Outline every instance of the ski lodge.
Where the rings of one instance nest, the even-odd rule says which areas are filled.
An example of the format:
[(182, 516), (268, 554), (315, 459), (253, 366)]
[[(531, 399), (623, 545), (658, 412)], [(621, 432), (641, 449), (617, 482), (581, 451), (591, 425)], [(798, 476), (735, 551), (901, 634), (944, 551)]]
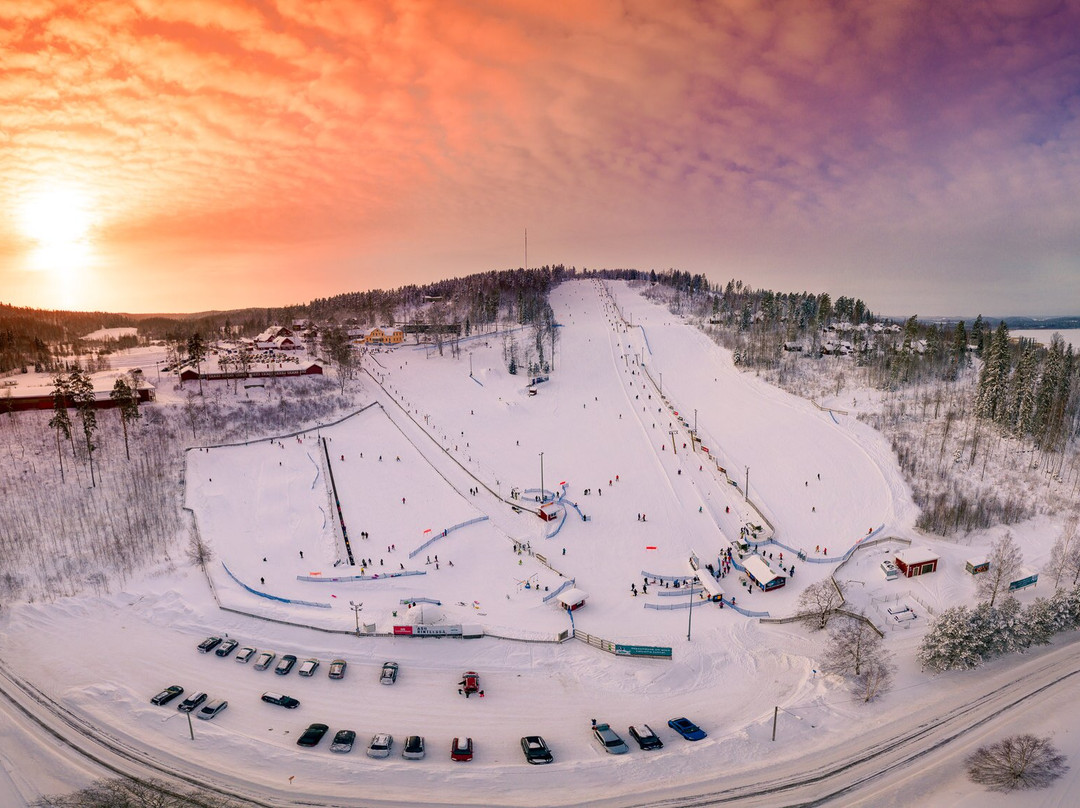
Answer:
[(782, 587), (786, 584), (786, 577), (773, 571), (766, 561), (757, 555), (751, 555), (744, 558), (741, 562), (750, 581), (764, 591), (768, 591)]

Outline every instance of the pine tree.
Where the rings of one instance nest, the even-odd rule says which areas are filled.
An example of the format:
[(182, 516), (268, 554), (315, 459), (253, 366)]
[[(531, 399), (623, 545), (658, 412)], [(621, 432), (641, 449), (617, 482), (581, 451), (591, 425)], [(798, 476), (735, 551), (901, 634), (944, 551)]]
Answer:
[(54, 380), (54, 414), (47, 425), (56, 431), (56, 441), (62, 482), (65, 482), (61, 445), (61, 433), (66, 440), (72, 441), (72, 423), (67, 410), (67, 404), (70, 393), (68, 379), (59, 373)]
[(87, 454), (91, 474), (92, 486), (96, 487), (96, 479), (94, 469), (93, 454), (96, 448), (92, 440), (98, 426), (96, 416), (96, 402), (92, 383), (87, 375), (81, 371), (76, 370), (69, 375), (69, 387), (72, 399), (76, 406), (86, 444)]
[(195, 365), (199, 379), (200, 395), (203, 395), (203, 389), (201, 371), (201, 363), (206, 356), (207, 352), (207, 347), (200, 333), (196, 331), (189, 338), (187, 342), (187, 349), (189, 358)]
[(124, 439), (126, 459), (130, 460), (128, 432), (128, 425), (141, 417), (138, 406), (138, 397), (136, 389), (125, 377), (121, 376), (116, 379), (113, 389), (110, 393), (110, 398), (117, 403), (117, 408), (121, 421)]
[(1064, 345), (1060, 335), (1054, 333), (1049, 351), (1043, 364), (1042, 372), (1035, 395), (1035, 412), (1033, 416), (1034, 438), (1041, 448), (1048, 450), (1056, 444), (1064, 414), (1062, 390), (1068, 387), (1063, 384), (1065, 377), (1065, 364)]
[(1003, 418), (1005, 409), (1004, 405), (1007, 389), (1010, 366), (1010, 352), (1008, 328), (1003, 320), (998, 326), (990, 342), (990, 347), (985, 353), (985, 360), (978, 386), (977, 415), (998, 422)]
[(985, 326), (982, 315), (979, 314), (973, 324), (971, 332), (971, 340), (975, 347), (976, 356), (982, 358), (984, 353)]
[(975, 634), (971, 611), (965, 606), (956, 606), (944, 610), (932, 623), (923, 639), (917, 654), (918, 661), (926, 668), (937, 671), (974, 669), (983, 663), (983, 659), (979, 652), (980, 643)]

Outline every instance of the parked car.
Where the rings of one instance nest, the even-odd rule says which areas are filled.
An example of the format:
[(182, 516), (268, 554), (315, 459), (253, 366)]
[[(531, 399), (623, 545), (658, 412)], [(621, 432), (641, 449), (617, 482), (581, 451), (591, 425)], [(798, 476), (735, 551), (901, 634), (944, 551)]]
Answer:
[(171, 685), (151, 698), (151, 703), (157, 705), (162, 705), (166, 704), (184, 692), (184, 688), (178, 685)]
[(183, 700), (177, 707), (178, 711), (190, 713), (202, 704), (207, 698), (206, 692), (195, 692)]
[(297, 661), (297, 657), (291, 654), (287, 654), (282, 656), (275, 668), (275, 673), (279, 675), (286, 675), (290, 672)]
[(606, 723), (602, 723), (593, 725), (593, 732), (594, 736), (608, 754), (624, 754), (628, 752), (629, 748), (617, 733)]
[(351, 751), (355, 741), (356, 733), (351, 730), (339, 730), (335, 735), (330, 746), (330, 751), (337, 753), (347, 753)]
[(254, 666), (255, 670), (267, 670), (277, 656), (274, 652), (268, 651), (264, 651), (257, 656)]
[(525, 736), (521, 738), (521, 746), (527, 762), (531, 764), (545, 764), (550, 763), (554, 760), (552, 754), (544, 739), (540, 736)]
[(391, 735), (387, 734), (377, 734), (372, 737), (366, 752), (369, 757), (378, 758), (383, 758), (388, 757), (392, 748), (393, 740)]
[(238, 641), (230, 638), (225, 640), (219, 644), (215, 651), (215, 654), (220, 657), (225, 657), (240, 645)]
[(290, 709), (298, 707), (300, 703), (297, 699), (281, 694), (270, 692), (264, 692), (261, 697), (261, 701), (285, 707)]
[(425, 745), (423, 736), (407, 736), (402, 751), (402, 757), (406, 759), (415, 760), (422, 759), (425, 755)]
[(707, 737), (707, 733), (702, 730), (695, 724), (685, 717), (668, 720), (668, 725), (687, 740), (694, 741), (700, 740)]
[(329, 678), (334, 679), (343, 679), (346, 671), (347, 665), (346, 661), (341, 659), (336, 659), (331, 662), (328, 672)]
[(450, 757), (454, 761), (471, 761), (473, 757), (473, 742), (471, 737), (459, 737), (454, 738), (452, 743)]
[(228, 705), (227, 701), (223, 699), (216, 699), (204, 705), (198, 712), (197, 715), (198, 719), (208, 720), (212, 719), (225, 709)]
[(213, 636), (207, 638), (198, 645), (198, 650), (202, 653), (208, 653), (221, 643), (222, 639), (219, 637)]
[(473, 671), (468, 671), (463, 674), (461, 682), (459, 683), (462, 690), (465, 695), (478, 692), (480, 689), (479, 675)]
[(297, 745), (308, 747), (312, 747), (316, 746), (327, 732), (329, 728), (326, 724), (314, 723), (308, 726), (297, 740)]
[(312, 658), (313, 659), (308, 659), (303, 662), (298, 669), (298, 675), (308, 677), (312, 676), (320, 664), (319, 660)]
[(394, 662), (385, 662), (382, 668), (380, 678), (380, 683), (384, 685), (390, 685), (395, 684), (399, 669), (398, 663)]
[(237, 651), (234, 660), (239, 663), (247, 663), (256, 653), (256, 649), (252, 647), (243, 647)]
[(640, 728), (635, 726), (629, 726), (629, 733), (637, 742), (640, 748), (644, 750), (659, 749), (663, 747), (663, 743), (653, 730), (647, 724), (643, 724)]

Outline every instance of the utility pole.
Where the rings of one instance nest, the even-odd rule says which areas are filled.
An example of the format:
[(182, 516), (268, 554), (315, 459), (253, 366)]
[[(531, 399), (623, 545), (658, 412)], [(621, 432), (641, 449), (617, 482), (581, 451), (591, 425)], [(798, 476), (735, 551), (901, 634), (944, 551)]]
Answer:
[(746, 468), (746, 480), (744, 494), (744, 501), (748, 501), (749, 476), (749, 465)]
[(541, 491), (541, 502), (543, 503), (546, 497), (546, 492), (544, 488), (544, 471), (543, 462), (544, 452), (539, 452), (540, 462), (540, 469)]
[(695, 408), (694, 411), (694, 432), (695, 438), (697, 435), (697, 408)]
[(662, 396), (663, 391), (662, 390), (662, 372), (660, 372), (659, 375), (659, 391)]

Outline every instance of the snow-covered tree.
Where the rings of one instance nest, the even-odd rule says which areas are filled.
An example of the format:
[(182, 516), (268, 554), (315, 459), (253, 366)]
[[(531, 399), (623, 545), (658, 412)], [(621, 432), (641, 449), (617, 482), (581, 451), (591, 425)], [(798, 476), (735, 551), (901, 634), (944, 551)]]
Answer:
[(972, 626), (973, 640), (977, 651), (983, 660), (1010, 653), (1026, 650), (1031, 644), (1029, 628), (1019, 603), (1013, 596), (1003, 599), (997, 607), (988, 602), (982, 602), (970, 613)]
[(973, 669), (982, 664), (983, 658), (979, 652), (980, 641), (975, 634), (971, 611), (965, 606), (956, 606), (945, 610), (935, 618), (923, 639), (917, 654), (917, 659), (925, 668), (936, 671)]
[(989, 555), (989, 570), (977, 576), (977, 591), (979, 599), (988, 602), (989, 606), (993, 607), (998, 597), (1008, 592), (1008, 587), (1019, 571), (1022, 559), (1022, 552), (1016, 544), (1010, 532), (1007, 532), (992, 545)]
[(1002, 321), (998, 326), (990, 342), (989, 350), (985, 351), (984, 364), (979, 381), (977, 396), (977, 412), (979, 416), (999, 422), (1004, 414), (1010, 366), (1010, 353), (1009, 334), (1007, 325)]
[(1006, 738), (996, 743), (981, 747), (965, 760), (969, 779), (987, 787), (992, 791), (1007, 792), (1018, 789), (1044, 788), (1070, 769), (1065, 762), (1066, 758), (1057, 751), (1048, 738), (1039, 738), (1030, 733)]

